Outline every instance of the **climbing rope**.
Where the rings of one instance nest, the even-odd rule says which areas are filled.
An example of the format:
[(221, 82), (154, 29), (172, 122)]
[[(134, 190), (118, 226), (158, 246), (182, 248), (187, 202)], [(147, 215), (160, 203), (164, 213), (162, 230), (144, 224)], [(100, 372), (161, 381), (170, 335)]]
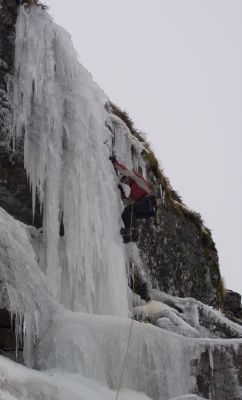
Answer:
[[(119, 395), (124, 374), (127, 358), (128, 353), (131, 341), (132, 332), (133, 328), (134, 319), (133, 316), (133, 312), (131, 315), (131, 323), (129, 333), (128, 342), (125, 355), (120, 379), (119, 383), (115, 400), (118, 400)], [(132, 307), (134, 303), (134, 259), (133, 255), (135, 254), (132, 254), (132, 262), (131, 266), (132, 272)], [(130, 238), (132, 238), (132, 234), (133, 216), (133, 203), (132, 205), (131, 217), (130, 232)], [(133, 240), (131, 240), (131, 243), (133, 243)]]

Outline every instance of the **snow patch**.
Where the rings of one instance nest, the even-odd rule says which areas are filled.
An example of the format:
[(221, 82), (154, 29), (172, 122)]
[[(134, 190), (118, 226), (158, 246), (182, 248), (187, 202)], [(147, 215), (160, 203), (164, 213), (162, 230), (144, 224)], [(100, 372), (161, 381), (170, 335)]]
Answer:
[[(1, 400), (37, 400), (41, 399), (64, 400), (68, 398), (72, 400), (115, 400), (116, 392), (111, 390), (107, 387), (95, 381), (73, 374), (61, 373), (60, 371), (38, 372), (16, 364), (0, 356), (0, 396)], [(151, 399), (142, 393), (138, 393), (130, 390), (121, 390), (119, 397), (120, 400), (148, 400)]]
[(147, 319), (155, 320), (163, 316), (165, 317), (167, 316), (167, 312), (171, 312), (175, 314), (179, 314), (177, 310), (174, 309), (162, 302), (156, 301), (151, 301), (142, 306), (135, 307), (133, 310), (135, 317), (139, 319), (139, 318), (144, 320)]

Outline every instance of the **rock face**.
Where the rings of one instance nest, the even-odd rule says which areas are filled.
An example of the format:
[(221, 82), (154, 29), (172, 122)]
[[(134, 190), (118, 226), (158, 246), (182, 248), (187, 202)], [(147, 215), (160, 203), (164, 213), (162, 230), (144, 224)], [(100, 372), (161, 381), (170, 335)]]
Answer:
[[(142, 306), (136, 307), (134, 311), (136, 319), (149, 322), (167, 331), (175, 332), (180, 335), (191, 338), (197, 338), (200, 344), (199, 353), (195, 352), (194, 358), (190, 360), (191, 370), (191, 375), (196, 380), (196, 385), (194, 393), (206, 399), (225, 400), (241, 400), (242, 368), (242, 344), (241, 340), (242, 336), (242, 330), (238, 325), (232, 324), (219, 312), (191, 298), (186, 299), (171, 296), (157, 290), (150, 290), (150, 297), (155, 300), (149, 302)], [(206, 331), (206, 339), (201, 339)], [(225, 338), (218, 341), (214, 338)], [(237, 339), (236, 341), (227, 339)], [(208, 339), (209, 336), (212, 340)]]
[(241, 299), (241, 295), (231, 290), (227, 290), (225, 294), (224, 302), (223, 307), (225, 315), (231, 320), (236, 323), (242, 325), (242, 310)]
[(241, 312), (241, 295), (231, 290), (227, 290), (229, 291), (226, 291), (224, 302), (224, 309), (233, 313), (236, 315), (236, 314)]
[[(216, 248), (211, 240), (204, 240), (205, 236), (197, 224), (186, 214), (181, 214), (180, 209), (174, 206), (175, 202), (168, 198), (164, 204), (160, 203), (157, 218), (157, 224), (155, 224), (153, 218), (149, 221), (140, 223), (140, 246), (142, 260), (148, 280), (152, 286), (179, 296), (190, 296), (217, 307), (220, 301), (219, 287), (220, 277)], [(0, 56), (5, 62), (5, 72), (1, 77), (1, 85), (4, 89), (4, 99), (0, 104), (0, 109), (8, 109), (7, 117), (3, 120), (1, 130), (2, 144), (0, 148), (0, 205), (16, 218), (25, 223), (40, 227), (42, 223), (42, 218), (37, 206), (34, 221), (31, 206), (31, 196), (24, 168), (21, 147), (14, 154), (11, 148), (11, 141), (6, 140), (9, 136), (9, 125), (7, 121), (11, 120), (12, 107), (7, 93), (8, 83), (13, 72), (14, 55), (14, 24), (16, 17), (16, 5), (14, 0), (7, 3), (2, 0), (0, 4), (2, 5), (1, 22), (3, 35), (0, 40)], [(152, 172), (147, 163), (147, 173), (153, 181)], [(144, 292), (144, 282), (140, 286)]]
[(22, 362), (22, 351), (19, 347), (17, 354), (16, 352), (16, 339), (15, 330), (14, 317), (11, 321), (11, 317), (8, 310), (6, 308), (2, 308), (1, 310), (0, 308), (0, 355), (6, 356), (7, 357), (13, 360), (13, 361)]
[(11, 126), (12, 116), (12, 108), (11, 91), (13, 78), (14, 66), (15, 34), (15, 25), (17, 13), (17, 9), (15, 0), (0, 0), (0, 7), (1, 11), (0, 16), (0, 206), (16, 218), (27, 224), (32, 224), (37, 227), (41, 226), (42, 221), (38, 208), (34, 220), (32, 213), (32, 202), (31, 195), (24, 167), (22, 149), (18, 146), (14, 153), (11, 137), (13, 127)]
[[(38, 209), (34, 220), (32, 210), (32, 200), (29, 185), (24, 167), (22, 149), (18, 148), (14, 152), (11, 138), (12, 134), (12, 117), (13, 107), (11, 95), (12, 90), (14, 67), (15, 37), (15, 25), (17, 14), (17, 6), (15, 0), (0, 0), (0, 206), (17, 219), (27, 224), (40, 227), (42, 223), (42, 219)], [(5, 355), (16, 361), (16, 342), (14, 326), (11, 322), (10, 314), (5, 307), (0, 310), (0, 354)], [(21, 359), (21, 350), (18, 357)]]
[(4, 309), (0, 309), (0, 350), (3, 351), (8, 351), (15, 350), (16, 347), (16, 343), (15, 336), (10, 316), (8, 310)]
[(181, 215), (174, 207), (169, 198), (164, 204), (160, 204), (157, 214), (157, 219), (156, 224), (153, 217), (150, 221), (140, 223), (140, 232), (141, 232), (139, 245), (143, 264), (146, 268), (147, 275), (151, 278), (152, 286), (173, 295), (184, 297), (189, 296), (216, 307), (219, 305), (219, 288), (220, 276), (217, 253), (214, 244), (204, 241), (204, 236), (194, 222), (188, 218)]
[(38, 228), (42, 225), (42, 219), (38, 206), (33, 218), (32, 205), (32, 198), (23, 162), (19, 154), (14, 153), (7, 144), (4, 144), (0, 146), (0, 207), (4, 208), (6, 211), (17, 219), (29, 225), (33, 225)]
[(208, 346), (204, 346), (204, 350), (199, 361), (195, 360), (193, 364), (197, 382), (197, 393), (209, 399), (223, 400), (221, 399), (230, 400), (241, 400), (241, 392), (238, 388), (242, 383), (242, 346), (241, 344), (236, 347), (227, 345), (226, 347), (215, 345), (212, 349)]
[(0, 78), (0, 141), (5, 141), (9, 142), (10, 124), (12, 112), (12, 106), (11, 101), (8, 94), (9, 90), (12, 84), (12, 79), (14, 64), (14, 46), (15, 32), (16, 10), (16, 4), (15, 0), (0, 0), (0, 10), (1, 8), (0, 18)]
[[(130, 286), (146, 300), (151, 296), (147, 287), (153, 287), (174, 296), (185, 297), (192, 297), (206, 304), (218, 307), (221, 303), (222, 297), (220, 285), (221, 281), (219, 269), (217, 252), (210, 234), (196, 214), (186, 208), (174, 193), (159, 201), (156, 222), (153, 217), (147, 221), (139, 222), (140, 239), (138, 243), (144, 274), (139, 271)], [(14, 28), (16, 17), (16, 4), (14, 0), (0, 0), (0, 131), (0, 206), (21, 222), (38, 227), (42, 226), (42, 217), (37, 207), (34, 220), (32, 210), (32, 199), (24, 167), (23, 156), (21, 144), (14, 148), (11, 139), (11, 122), (13, 109), (10, 96), (12, 83), (14, 60)], [(194, 356), (192, 363), (193, 370), (197, 385), (197, 394), (216, 400), (237, 400), (241, 398), (237, 390), (237, 384), (242, 385), (242, 348), (239, 342), (237, 348), (232, 344), (210, 346), (204, 342), (204, 350), (200, 358)], [(195, 305), (195, 313), (204, 330), (208, 329), (213, 337), (240, 340), (241, 336), (228, 325), (218, 320), (214, 326), (204, 310)], [(5, 355), (15, 349), (15, 335), (8, 311), (2, 307), (0, 314), (0, 352)], [(226, 294), (225, 303), (225, 310), (230, 319), (238, 323), (242, 320), (241, 297), (231, 291)], [(181, 305), (171, 304), (168, 300), (168, 305), (175, 309), (170, 311), (173, 320), (169, 323), (173, 326), (177, 324), (185, 322)], [(159, 190), (157, 179), (147, 162), (147, 173), (158, 193)], [(196, 330), (196, 325), (189, 328), (185, 325), (189, 335)], [(169, 319), (166, 315), (166, 326)], [(64, 235), (64, 229), (60, 235)]]
[[(139, 220), (139, 240), (137, 244), (139, 248), (147, 285), (177, 296), (185, 297), (190, 296), (218, 308), (223, 302), (223, 287), (219, 268), (217, 251), (210, 232), (204, 225), (201, 216), (184, 205), (180, 197), (173, 189), (159, 166), (154, 154), (140, 132), (136, 131), (132, 122), (127, 114), (111, 103), (112, 112), (118, 120), (114, 120), (112, 130), (115, 138), (124, 123), (130, 132), (143, 148), (142, 155), (148, 179), (157, 197), (158, 210), (156, 218), (152, 217), (148, 220)], [(145, 298), (144, 278), (138, 277), (134, 280), (139, 283), (137, 289), (141, 297)], [(131, 144), (130, 152), (134, 161), (134, 151)], [(121, 159), (121, 154), (116, 156)], [(161, 194), (162, 187), (162, 200)]]

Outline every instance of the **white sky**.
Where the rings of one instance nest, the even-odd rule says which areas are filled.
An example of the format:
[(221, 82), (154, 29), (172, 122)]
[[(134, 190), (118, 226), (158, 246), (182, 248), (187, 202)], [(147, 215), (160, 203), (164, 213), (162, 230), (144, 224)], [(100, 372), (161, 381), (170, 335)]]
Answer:
[(242, 125), (241, 121), (242, 99), (242, 0), (67, 0), (47, 0), (52, 15), (57, 23), (67, 29), (71, 34), (81, 62), (92, 74), (94, 78), (112, 100), (122, 108), (127, 110), (139, 129), (146, 132), (154, 150), (173, 186), (180, 194), (187, 205), (200, 213), (208, 227), (212, 230), (219, 254), (221, 270), (227, 287), (242, 293), (242, 162), (241, 158), (242, 144)]

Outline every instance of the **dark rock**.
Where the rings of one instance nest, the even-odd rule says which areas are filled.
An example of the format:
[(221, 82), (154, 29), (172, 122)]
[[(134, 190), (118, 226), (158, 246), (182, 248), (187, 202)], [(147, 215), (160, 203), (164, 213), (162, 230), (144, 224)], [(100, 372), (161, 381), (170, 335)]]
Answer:
[(170, 294), (181, 297), (192, 297), (204, 303), (218, 307), (220, 302), (219, 283), (221, 278), (219, 268), (217, 251), (213, 244), (204, 243), (203, 233), (198, 228), (192, 221), (178, 213), (170, 201), (168, 199), (165, 205), (159, 204), (157, 215), (157, 224), (152, 217), (149, 221), (142, 221), (139, 223), (140, 235), (140, 240), (138, 244), (140, 250), (141, 258), (147, 274), (150, 278), (152, 286)]
[(21, 147), (22, 143), (17, 144), (17, 150), (14, 154), (12, 147), (12, 113), (11, 86), (13, 77), (14, 69), (15, 33), (15, 27), (17, 12), (17, 6), (15, 0), (0, 0), (0, 75), (0, 123), (0, 206), (13, 216), (26, 224), (32, 224), (37, 227), (42, 226), (42, 218), (37, 208), (34, 220), (32, 214), (32, 200), (23, 161), (23, 152)]
[(199, 308), (199, 321), (200, 325), (204, 327), (209, 331), (215, 334), (215, 336), (222, 338), (232, 339), (233, 338), (242, 338), (242, 334), (237, 331), (232, 325), (229, 321), (217, 318), (215, 319), (208, 318), (208, 316), (206, 312), (203, 308)]
[(4, 328), (11, 329), (12, 324), (11, 323), (11, 317), (9, 311), (6, 309), (0, 309), (0, 328)]
[(12, 330), (4, 328), (0, 328), (0, 349), (4, 350), (5, 351), (11, 351), (16, 349), (16, 339), (15, 334)]
[(135, 271), (134, 274), (134, 276), (131, 275), (129, 285), (132, 291), (140, 296), (142, 300), (148, 301), (150, 300), (147, 282), (146, 281), (139, 271)]
[(0, 354), (11, 359), (11, 360), (23, 363), (22, 349), (19, 345), (17, 346), (16, 336), (15, 331), (15, 317), (11, 318), (10, 312), (5, 308), (0, 310)]
[(226, 317), (230, 319), (232, 321), (240, 325), (242, 325), (242, 312), (241, 299), (241, 295), (231, 290), (227, 290), (225, 294), (224, 302), (223, 307), (223, 311)]
[(205, 346), (204, 350), (199, 360), (194, 360), (192, 367), (193, 373), (196, 377), (197, 385), (197, 394), (203, 397), (213, 400), (241, 400), (241, 394), (238, 385), (242, 385), (242, 345), (238, 344), (237, 346), (220, 344), (213, 346), (209, 345)]
[(40, 212), (40, 207), (36, 207), (34, 218), (33, 219), (32, 202), (32, 198), (23, 162), (20, 157), (14, 157), (14, 156), (10, 148), (6, 145), (0, 146), (0, 207), (4, 208), (6, 211), (17, 219), (29, 225), (33, 225), (38, 228), (42, 226), (42, 216)]
[(224, 303), (224, 310), (229, 311), (230, 311), (235, 314), (241, 311), (241, 295), (231, 290), (227, 290), (225, 294)]
[(11, 87), (14, 67), (14, 55), (15, 33), (15, 25), (17, 13), (17, 9), (15, 0), (0, 0), (0, 10), (1, 8), (0, 17), (0, 141), (9, 143), (10, 139), (11, 130), (12, 108), (12, 104), (8, 89)]

